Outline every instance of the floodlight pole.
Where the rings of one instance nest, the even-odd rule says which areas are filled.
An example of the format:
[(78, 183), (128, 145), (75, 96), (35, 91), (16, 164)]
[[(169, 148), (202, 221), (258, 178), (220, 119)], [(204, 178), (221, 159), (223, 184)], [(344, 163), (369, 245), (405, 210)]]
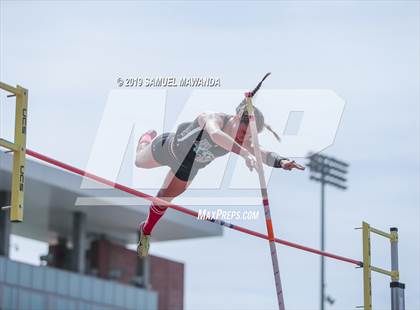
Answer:
[[(346, 187), (345, 183), (347, 180), (345, 177), (349, 165), (332, 157), (328, 157), (324, 155), (316, 154), (309, 154), (310, 163), (308, 164), (311, 174), (310, 179), (321, 183), (321, 192), (320, 229), (320, 242), (321, 251), (325, 251), (325, 185), (329, 184), (345, 191)], [(321, 257), (320, 266), (320, 309), (325, 310), (325, 302), (326, 298), (325, 293), (325, 261), (324, 257)]]
[[(325, 178), (324, 173), (322, 173), (321, 178), (321, 212), (320, 216), (321, 226), (321, 234), (320, 238), (321, 242), (321, 251), (325, 251)], [(320, 310), (324, 310), (325, 300), (325, 260), (323, 256), (320, 257), (321, 260), (320, 267)]]

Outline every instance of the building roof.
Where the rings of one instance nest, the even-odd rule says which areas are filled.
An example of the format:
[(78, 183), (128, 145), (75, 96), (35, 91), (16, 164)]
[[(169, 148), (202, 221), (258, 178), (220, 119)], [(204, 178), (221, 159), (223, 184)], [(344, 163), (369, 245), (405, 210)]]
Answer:
[[(104, 235), (109, 238), (128, 244), (137, 242), (137, 231), (139, 223), (144, 220), (147, 216), (149, 202), (111, 188), (91, 189), (81, 188), (82, 177), (38, 161), (27, 159), (25, 173), (25, 190), (24, 219), (23, 223), (12, 223), (12, 233), (29, 238), (47, 242), (58, 236), (71, 236), (72, 228), (72, 214), (76, 211), (81, 211), (87, 214), (87, 233), (93, 235)], [(221, 236), (223, 231), (221, 227), (168, 209), (166, 213), (154, 230), (153, 240), (158, 241), (174, 240), (215, 236)], [(0, 190), (10, 191), (11, 181), (12, 155), (0, 152)]]

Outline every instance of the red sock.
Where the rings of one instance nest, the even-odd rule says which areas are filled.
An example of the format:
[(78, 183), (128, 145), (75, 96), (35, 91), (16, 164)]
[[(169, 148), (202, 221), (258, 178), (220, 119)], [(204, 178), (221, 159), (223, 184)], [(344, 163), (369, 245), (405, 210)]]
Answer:
[(150, 235), (155, 225), (163, 215), (168, 207), (159, 207), (153, 203), (150, 207), (148, 217), (144, 225), (143, 226), (143, 233), (147, 235)]

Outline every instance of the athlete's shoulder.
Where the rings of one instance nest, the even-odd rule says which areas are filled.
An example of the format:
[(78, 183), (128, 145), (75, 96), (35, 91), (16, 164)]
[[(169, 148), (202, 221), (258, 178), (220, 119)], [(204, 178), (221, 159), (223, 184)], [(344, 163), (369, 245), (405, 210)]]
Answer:
[(218, 119), (223, 120), (230, 115), (227, 114), (222, 112), (207, 111), (203, 111), (205, 112), (200, 113), (198, 117), (198, 118), (207, 119)]

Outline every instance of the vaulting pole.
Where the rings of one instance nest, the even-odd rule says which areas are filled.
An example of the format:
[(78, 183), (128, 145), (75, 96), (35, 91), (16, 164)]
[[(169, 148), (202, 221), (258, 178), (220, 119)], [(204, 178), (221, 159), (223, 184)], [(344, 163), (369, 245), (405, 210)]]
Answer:
[(251, 139), (255, 158), (256, 156), (258, 178), (259, 176), (260, 187), (266, 223), (269, 244), (276, 290), (278, 304), (279, 310), (283, 310), (285, 309), (283, 293), (278, 262), (277, 252), (276, 249), (274, 231), (271, 216), (266, 182), (263, 167), (262, 157), (259, 145), (258, 134), (252, 102), (252, 98), (261, 86), (263, 81), (268, 77), (269, 73), (267, 73), (262, 80), (254, 90), (245, 94), (251, 134)]

